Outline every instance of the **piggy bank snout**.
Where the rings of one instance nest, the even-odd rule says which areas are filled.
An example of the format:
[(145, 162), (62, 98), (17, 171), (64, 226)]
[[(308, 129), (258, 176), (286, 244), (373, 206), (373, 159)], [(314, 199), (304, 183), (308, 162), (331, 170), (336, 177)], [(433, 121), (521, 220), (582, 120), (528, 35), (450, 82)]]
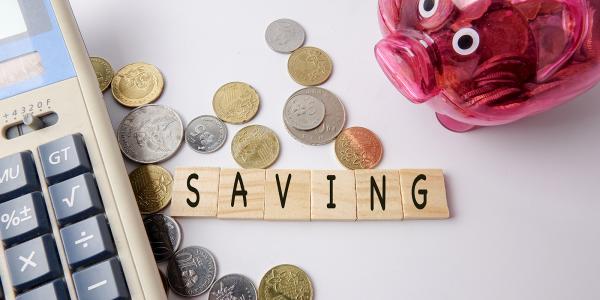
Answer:
[(436, 81), (436, 77), (434, 65), (435, 58), (434, 43), (432, 39), (424, 33), (412, 30), (398, 31), (387, 36), (376, 45), (375, 50), (376, 59), (389, 79), (404, 96), (414, 103), (422, 103), (435, 96), (439, 91)]

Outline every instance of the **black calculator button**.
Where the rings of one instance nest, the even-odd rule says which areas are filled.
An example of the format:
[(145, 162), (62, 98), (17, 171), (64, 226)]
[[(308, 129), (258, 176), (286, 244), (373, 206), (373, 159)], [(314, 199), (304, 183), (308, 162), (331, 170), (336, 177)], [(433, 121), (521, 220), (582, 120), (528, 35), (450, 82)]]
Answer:
[(14, 288), (18, 290), (28, 289), (58, 277), (62, 274), (62, 271), (57, 252), (54, 240), (50, 234), (47, 234), (42, 236), (10, 248), (5, 251), (9, 271)]
[(94, 300), (117, 299), (130, 299), (130, 297), (119, 261), (114, 256), (113, 258), (73, 274), (73, 278), (77, 295), (79, 299)]
[(6, 245), (10, 245), (28, 240), (41, 234), (50, 232), (50, 225), (48, 215), (42, 194), (39, 192), (35, 192), (17, 198), (4, 203), (0, 204), (0, 236)]
[(39, 299), (48, 300), (68, 300), (69, 296), (67, 288), (65, 283), (63, 279), (57, 279), (42, 286), (29, 291), (16, 297), (16, 300), (41, 300)]
[(0, 202), (4, 202), (11, 199), (34, 191), (39, 189), (39, 181), (34, 161), (31, 152), (21, 152), (0, 159)]
[(68, 263), (72, 269), (91, 264), (108, 258), (112, 256), (116, 253), (109, 228), (104, 215), (98, 215), (82, 221), (68, 226), (60, 230)]
[(75, 134), (58, 139), (43, 145), (39, 147), (39, 151), (46, 180), (50, 184), (54, 184), (75, 176), (91, 171), (91, 166), (87, 151), (81, 134)]
[(89, 173), (85, 173), (76, 177), (72, 178), (49, 187), (49, 192), (58, 222), (62, 225), (70, 223), (89, 217), (98, 213), (102, 212), (103, 208), (97, 186), (93, 175)]

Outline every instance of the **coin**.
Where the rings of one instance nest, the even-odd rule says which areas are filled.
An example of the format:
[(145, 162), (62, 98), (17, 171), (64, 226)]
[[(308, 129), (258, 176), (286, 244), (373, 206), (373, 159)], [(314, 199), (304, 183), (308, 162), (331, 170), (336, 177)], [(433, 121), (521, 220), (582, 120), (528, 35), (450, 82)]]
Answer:
[(171, 217), (163, 214), (154, 214), (149, 216), (148, 216), (143, 220), (145, 228), (156, 262), (162, 262), (168, 260), (178, 249), (181, 242), (181, 232), (179, 224)]
[(198, 296), (208, 291), (215, 279), (217, 274), (217, 265), (214, 257), (207, 249), (196, 246), (192, 246), (179, 250), (170, 260), (167, 269), (168, 279), (169, 285), (174, 292), (181, 296), (188, 297)]
[(313, 300), (313, 290), (310, 278), (308, 276), (303, 270), (293, 265), (284, 264), (273, 267), (263, 277), (260, 283), (259, 290), (259, 299), (264, 300), (292, 299), (297, 300)]
[(325, 107), (325, 116), (323, 122), (317, 127), (311, 130), (306, 131), (298, 130), (291, 126), (284, 120), (288, 132), (297, 140), (305, 144), (312, 145), (321, 145), (328, 144), (336, 138), (342, 130), (346, 121), (346, 113), (343, 105), (337, 96), (325, 89), (317, 87), (310, 87), (299, 90), (290, 97), (291, 98), (301, 95), (309, 95), (321, 100)]
[(131, 107), (138, 107), (155, 101), (162, 93), (164, 86), (164, 82), (163, 77), (159, 70), (155, 66), (144, 63), (134, 63), (125, 66), (117, 72), (112, 82), (112, 92), (115, 99), (124, 106)]
[(109, 62), (102, 58), (98, 57), (90, 57), (91, 63), (95, 72), (99, 85), (101, 92), (106, 91), (110, 85), (112, 81), (114, 76), (114, 72), (112, 67)]
[(255, 89), (246, 83), (238, 82), (231, 82), (220, 87), (215, 94), (213, 98), (213, 108), (218, 118), (226, 122), (234, 124), (242, 124), (247, 122), (255, 116), (259, 108), (260, 103), (259, 96)]
[(208, 299), (211, 300), (256, 300), (257, 298), (256, 288), (250, 279), (240, 274), (230, 274), (220, 278), (220, 279), (215, 282), (210, 291)]
[(144, 165), (137, 168), (128, 175), (132, 186), (139, 209), (142, 214), (150, 214), (155, 213), (165, 208), (171, 200), (172, 194), (173, 179), (171, 174), (165, 169), (156, 165)]
[(280, 19), (271, 23), (267, 28), (265, 35), (266, 42), (273, 51), (284, 53), (290, 53), (302, 46), (305, 40), (305, 32), (301, 25), (294, 21), (289, 19)]
[(168, 295), (169, 286), (168, 285), (168, 280), (166, 276), (163, 271), (159, 269), (159, 272), (163, 286), (164, 289), (166, 294)]
[(286, 103), (283, 116), (286, 123), (299, 130), (310, 130), (315, 128), (323, 122), (325, 115), (325, 107), (322, 101), (310, 95), (297, 95), (293, 97), (290, 97)]
[(190, 147), (197, 152), (202, 153), (209, 153), (214, 152), (221, 148), (227, 139), (227, 128), (222, 121), (215, 117), (207, 115), (203, 115), (192, 120), (187, 127), (185, 131), (185, 140)]
[(234, 137), (231, 146), (233, 156), (237, 163), (244, 168), (257, 168), (261, 169), (266, 168), (273, 164), (279, 156), (280, 146), (277, 135), (270, 129), (261, 125), (251, 125), (241, 129)]
[(314, 86), (322, 84), (330, 77), (333, 68), (333, 64), (330, 58), (323, 50), (313, 47), (303, 47), (294, 51), (290, 56), (288, 62), (288, 71), (293, 80), (302, 85), (307, 86)]
[(335, 142), (335, 152), (338, 159), (345, 167), (352, 170), (357, 169), (371, 169), (378, 165), (383, 155), (383, 148), (380, 140), (371, 130), (361, 127), (352, 127), (343, 130), (337, 138)]
[(139, 163), (157, 163), (165, 160), (171, 157), (178, 149), (182, 143), (183, 135), (183, 125), (181, 120), (177, 113), (173, 110), (164, 106), (156, 105), (146, 105), (135, 109), (128, 114), (120, 124), (117, 130), (117, 136), (119, 145), (123, 154), (130, 159)]

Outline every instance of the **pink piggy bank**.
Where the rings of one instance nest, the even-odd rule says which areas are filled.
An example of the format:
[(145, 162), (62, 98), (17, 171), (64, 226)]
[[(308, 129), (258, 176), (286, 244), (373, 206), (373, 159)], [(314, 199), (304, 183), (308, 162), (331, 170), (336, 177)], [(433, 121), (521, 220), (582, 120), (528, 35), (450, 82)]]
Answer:
[(386, 37), (378, 43), (375, 49), (376, 58), (387, 76), (406, 98), (415, 103), (428, 103), (436, 112), (439, 121), (448, 129), (459, 132), (463, 132), (479, 126), (488, 126), (509, 123), (524, 117), (547, 110), (571, 99), (592, 87), (600, 78), (599, 55), (600, 31), (597, 17), (600, 0), (379, 0), (380, 25)]

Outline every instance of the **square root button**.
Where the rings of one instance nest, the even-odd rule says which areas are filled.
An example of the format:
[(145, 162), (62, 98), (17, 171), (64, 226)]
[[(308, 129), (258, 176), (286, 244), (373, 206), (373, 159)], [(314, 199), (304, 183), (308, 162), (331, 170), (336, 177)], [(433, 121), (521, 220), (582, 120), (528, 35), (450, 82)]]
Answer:
[(58, 222), (62, 225), (75, 222), (101, 212), (103, 209), (97, 185), (93, 175), (89, 173), (72, 178), (49, 187), (49, 192)]
[(113, 257), (113, 258), (73, 274), (73, 278), (77, 295), (79, 299), (94, 300), (119, 299), (130, 299), (130, 297), (125, 281), (119, 261)]
[(5, 252), (9, 271), (14, 288), (18, 290), (23, 290), (31, 288), (42, 283), (58, 277), (62, 274), (62, 270), (59, 259), (54, 240), (50, 234), (47, 234), (42, 236), (8, 249)]
[(0, 236), (6, 245), (10, 245), (28, 240), (41, 234), (50, 232), (50, 224), (43, 197), (40, 192), (35, 192), (9, 201), (4, 203), (0, 204)]
[(34, 191), (39, 189), (39, 182), (34, 160), (31, 152), (27, 151), (0, 158), (0, 202), (4, 202), (11, 199)]
[(91, 166), (83, 138), (82, 134), (74, 134), (58, 139), (43, 145), (39, 147), (39, 151), (44, 173), (47, 181), (51, 185), (83, 173), (91, 171)]
[(60, 230), (68, 263), (72, 269), (91, 264), (112, 256), (116, 253), (115, 248), (107, 222), (104, 215), (98, 215), (82, 221), (68, 226)]

